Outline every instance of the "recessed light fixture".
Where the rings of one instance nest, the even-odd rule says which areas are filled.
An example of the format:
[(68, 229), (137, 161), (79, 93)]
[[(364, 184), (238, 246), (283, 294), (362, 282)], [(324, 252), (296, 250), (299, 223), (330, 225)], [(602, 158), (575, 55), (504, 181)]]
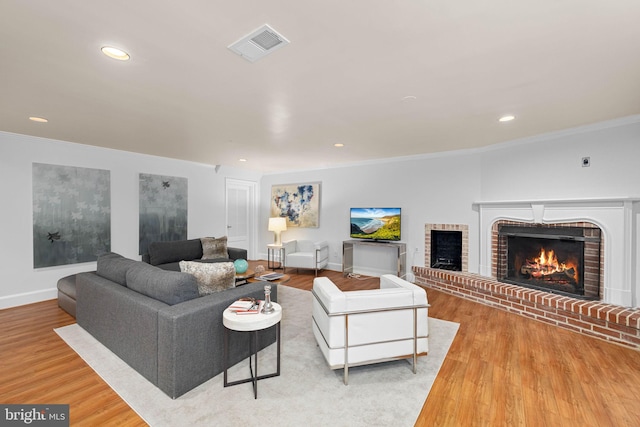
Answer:
[(240, 158), (239, 161), (241, 162), (245, 162), (248, 160), (244, 158)]
[(117, 48), (110, 46), (105, 46), (101, 48), (101, 50), (105, 55), (113, 59), (119, 60), (122, 61), (126, 61), (130, 59), (130, 55), (126, 52), (118, 48)]
[(335, 142), (334, 147), (339, 147), (337, 148), (344, 147), (344, 144), (342, 143), (336, 143)]
[(408, 96), (404, 96), (402, 99), (403, 102), (409, 102), (414, 101), (418, 98), (415, 96), (410, 95)]
[(513, 115), (505, 115), (499, 118), (499, 122), (507, 122), (511, 121), (515, 119), (515, 116)]
[(42, 117), (32, 116), (28, 118), (30, 119), (29, 120), (40, 123), (47, 123), (48, 121), (48, 119)]

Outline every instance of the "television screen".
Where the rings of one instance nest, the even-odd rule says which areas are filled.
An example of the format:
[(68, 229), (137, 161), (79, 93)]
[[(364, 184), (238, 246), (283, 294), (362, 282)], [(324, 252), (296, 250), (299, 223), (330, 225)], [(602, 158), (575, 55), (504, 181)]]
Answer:
[(378, 240), (397, 241), (401, 239), (401, 208), (350, 208), (350, 237), (353, 238)]

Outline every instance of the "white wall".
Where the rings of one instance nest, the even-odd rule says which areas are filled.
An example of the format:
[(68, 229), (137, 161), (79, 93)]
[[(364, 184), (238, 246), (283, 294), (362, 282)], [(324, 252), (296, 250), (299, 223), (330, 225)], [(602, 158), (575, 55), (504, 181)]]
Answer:
[[(273, 239), (273, 234), (267, 231), (266, 219), (269, 215), (271, 185), (310, 182), (321, 182), (320, 228), (294, 228), (282, 233), (282, 240), (298, 239), (327, 240), (330, 246), (330, 269), (342, 271), (342, 241), (349, 239), (350, 228), (349, 215), (351, 207), (402, 207), (402, 241), (407, 244), (407, 272), (414, 265), (424, 265), (424, 227), (426, 223), (440, 223), (469, 224), (471, 236), (475, 236), (477, 229), (477, 214), (473, 211), (472, 202), (480, 197), (480, 164), (474, 155), (458, 154), (399, 160), (314, 171), (267, 175), (263, 177), (261, 186), (262, 202), (261, 222), (263, 252)], [(394, 258), (384, 251), (359, 247), (354, 255), (354, 271), (363, 274), (378, 275), (395, 271)], [(478, 265), (477, 252), (471, 254), (470, 265)]]
[(2, 263), (2, 281), (0, 285), (0, 308), (8, 307), (57, 297), (56, 283), (59, 278), (78, 272), (95, 270), (95, 262), (37, 269), (33, 269), (32, 226), (32, 162), (109, 170), (111, 183), (111, 250), (138, 260), (138, 209), (139, 173), (145, 173), (184, 177), (188, 178), (188, 238), (226, 235), (225, 212), (225, 177), (259, 181), (260, 175), (222, 166), (217, 174), (212, 166), (52, 140), (0, 132), (0, 179), (3, 183), (3, 206), (0, 210), (0, 223), (3, 227), (0, 248), (0, 259)]
[[(542, 136), (499, 146), (485, 151), (482, 155), (482, 172), (481, 179), (483, 200), (518, 200), (598, 198), (640, 196), (640, 115), (578, 129), (564, 131), (554, 135)], [(591, 167), (582, 167), (582, 157), (590, 157)]]

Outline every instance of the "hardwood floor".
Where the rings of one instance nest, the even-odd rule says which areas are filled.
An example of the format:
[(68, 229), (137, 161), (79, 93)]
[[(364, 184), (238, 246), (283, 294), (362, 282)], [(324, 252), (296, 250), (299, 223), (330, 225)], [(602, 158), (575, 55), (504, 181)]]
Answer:
[[(451, 296), (434, 290), (428, 290), (430, 316), (460, 323), (460, 328), (417, 421), (418, 426), (640, 426), (640, 353), (502, 311)], [(0, 324), (3, 332), (0, 338), (0, 402), (26, 404), (70, 404), (71, 426), (144, 426), (144, 421), (54, 333), (53, 329), (73, 323), (74, 319), (57, 307), (57, 301), (53, 300), (0, 311)], [(370, 278), (363, 280), (343, 278), (340, 272), (324, 271), (343, 290), (368, 289), (377, 287), (378, 279)], [(299, 275), (293, 269), (292, 280), (286, 285), (302, 289), (312, 289), (313, 272), (301, 270)]]

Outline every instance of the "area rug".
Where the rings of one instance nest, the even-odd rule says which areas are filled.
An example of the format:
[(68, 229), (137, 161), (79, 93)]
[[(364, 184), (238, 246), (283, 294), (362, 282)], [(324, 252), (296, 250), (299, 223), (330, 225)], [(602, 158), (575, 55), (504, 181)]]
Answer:
[[(410, 362), (404, 360), (351, 368), (349, 372), (349, 385), (345, 386), (342, 381), (343, 370), (330, 371), (316, 343), (311, 328), (311, 292), (280, 286), (278, 290), (278, 299), (283, 308), (281, 362), (281, 376), (258, 381), (258, 400), (254, 399), (252, 385), (248, 383), (224, 388), (222, 373), (173, 401), (75, 323), (55, 330), (62, 339), (88, 363), (132, 409), (152, 427), (185, 425), (196, 426), (328, 426), (413, 426), (458, 329), (458, 323), (429, 318), (429, 356), (418, 358), (417, 374), (413, 374)], [(260, 373), (268, 373), (275, 369), (276, 352), (274, 344), (259, 353)], [(229, 369), (229, 381), (249, 376), (248, 359)]]

